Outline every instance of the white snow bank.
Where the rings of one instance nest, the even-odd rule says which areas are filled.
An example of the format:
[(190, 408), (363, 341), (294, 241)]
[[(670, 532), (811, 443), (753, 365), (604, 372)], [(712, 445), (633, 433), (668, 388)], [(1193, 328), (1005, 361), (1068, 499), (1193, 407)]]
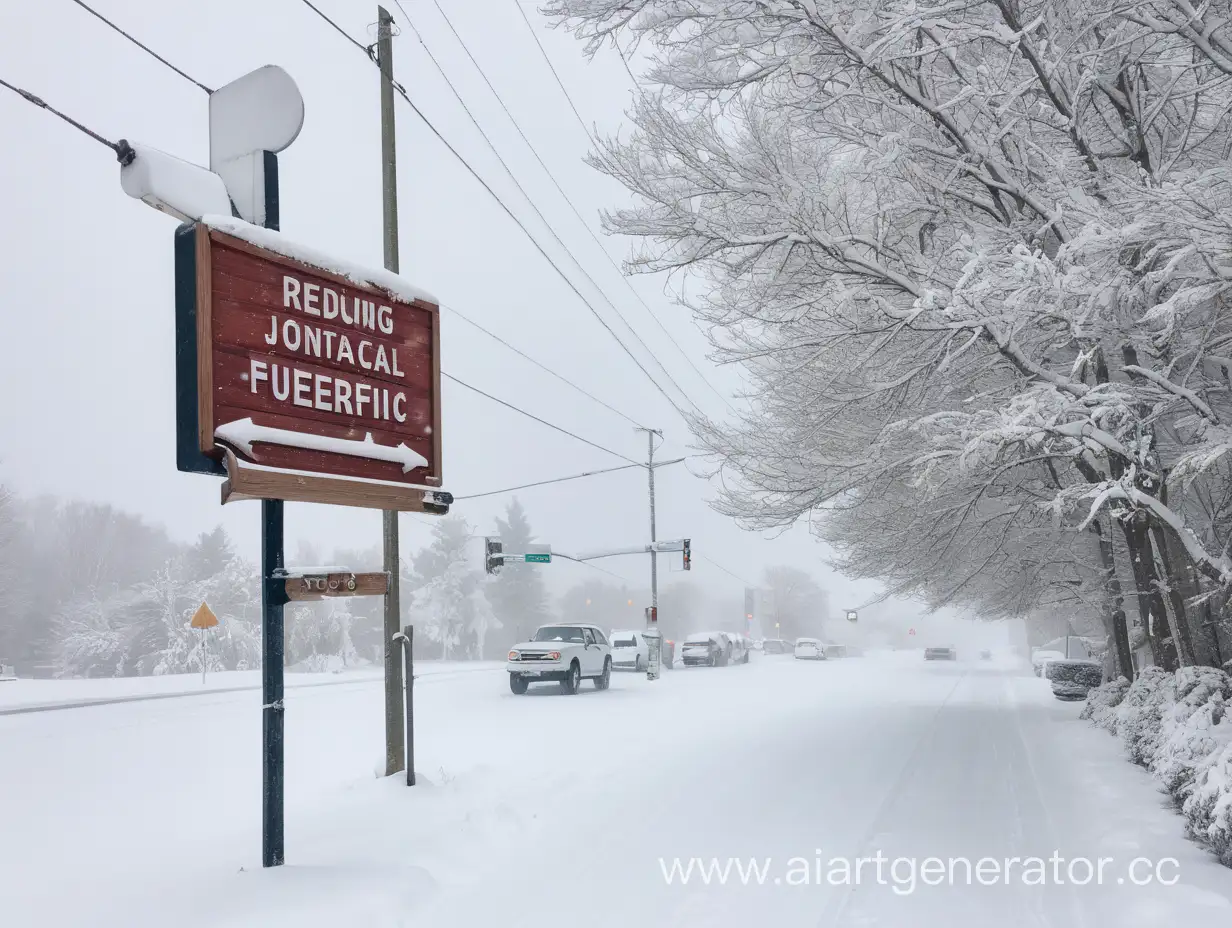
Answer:
[(322, 252), (288, 238), (280, 232), (260, 227), (229, 215), (212, 214), (201, 216), (201, 222), (211, 228), (308, 265), (342, 276), (360, 286), (376, 286), (408, 303), (417, 299), (439, 305), (440, 301), (435, 296), (415, 286), (399, 275), (386, 270), (366, 267)]

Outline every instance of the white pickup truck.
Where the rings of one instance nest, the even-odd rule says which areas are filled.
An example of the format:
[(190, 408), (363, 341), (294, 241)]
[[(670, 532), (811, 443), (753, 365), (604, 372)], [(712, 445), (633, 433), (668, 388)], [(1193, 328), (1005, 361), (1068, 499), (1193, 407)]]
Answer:
[(572, 695), (578, 692), (582, 679), (593, 679), (596, 689), (603, 690), (609, 688), (612, 669), (611, 645), (601, 628), (588, 624), (554, 624), (540, 627), (529, 641), (516, 644), (508, 652), (507, 665), (511, 692), (518, 695), (525, 694), (530, 683), (557, 682), (563, 693)]

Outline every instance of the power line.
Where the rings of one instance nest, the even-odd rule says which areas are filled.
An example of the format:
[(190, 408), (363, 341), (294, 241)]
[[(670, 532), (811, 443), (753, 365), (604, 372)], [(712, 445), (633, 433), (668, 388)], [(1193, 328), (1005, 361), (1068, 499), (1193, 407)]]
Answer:
[(755, 584), (741, 577), (704, 554), (696, 554), (696, 556), (708, 562), (725, 573), (744, 584), (747, 587), (755, 587)]
[[(417, 38), (431, 62), (440, 74), (466, 114), (515, 186), (533, 210), (550, 234), (578, 268), (586, 279), (600, 294), (620, 320), (630, 331), (638, 342), (663, 372), (665, 377), (687, 402), (700, 412), (700, 408), (696, 404), (672, 377), (663, 364), (641, 338), (602, 288), (586, 270), (582, 264), (561, 238), (518, 180), (500, 153), (438, 61), (403, 7), (398, 3), (399, 7), (407, 18), (409, 26)], [(634, 362), (642, 372), (656, 387), (684, 419), (684, 413), (671, 397), (636, 357), (594, 307), (566, 277), (565, 279), (604, 327)], [(529, 238), (531, 233), (519, 222), (521, 227)], [(558, 273), (565, 276), (558, 266), (552, 262)], [(403, 89), (401, 94), (409, 100)], [(540, 247), (546, 258), (547, 253)], [(469, 49), (463, 48), (470, 55)], [(486, 75), (483, 75), (486, 82)]]
[(572, 291), (583, 301), (604, 327), (615, 339), (676, 411), (684, 418), (684, 414), (679, 407), (629, 350), (576, 286), (529, 231), (525, 225), (493, 189), (445, 137), (416, 105), (402, 88), (394, 85), (399, 95), (419, 118), (423, 123), (471, 174), (524, 233), (534, 246)]
[(447, 310), (481, 331), (524, 359), (565, 383), (584, 396), (622, 417), (633, 425), (638, 426), (638, 422), (620, 410), (595, 396), (576, 384), (517, 348), (502, 338), (453, 307), (449, 306), (442, 306)]
[(597, 475), (626, 470), (638, 467), (644, 468), (646, 465), (628, 464), (609, 468), (585, 472), (569, 476), (534, 482), (506, 488), (461, 496), (454, 495), (455, 501), (474, 499), (509, 493), (524, 489), (560, 483)]
[(309, 0), (301, 0), (303, 3), (336, 31), (344, 38), (366, 55), (370, 57), (368, 48), (353, 37), (335, 21), (332, 19)]
[(194, 78), (133, 36), (115, 23), (81, 0), (71, 0), (77, 5), (95, 17), (130, 42), (167, 67), (184, 79), (197, 86), (208, 94), (213, 93), (212, 89)]
[(493, 395), (488, 393), (445, 372), (441, 372), (443, 376), (465, 388), (554, 430), (569, 436), (583, 443), (640, 467), (645, 467), (646, 465), (610, 449), (582, 437), (560, 426), (556, 425)]
[[(394, 88), (420, 119), (436, 136), (445, 146), (467, 169), (484, 188), (497, 202), (522, 230), (558, 273), (591, 310), (595, 311), (581, 294), (534, 238), (518, 218), (500, 198), (490, 186), (475, 170), (466, 160), (444, 137), (411, 100), (402, 86), (395, 82)], [(444, 307), (450, 311), (496, 340), (515, 353), (539, 367), (594, 401), (614, 412), (633, 424), (638, 425), (636, 421), (619, 410), (580, 387), (576, 384), (539, 362), (482, 326), (453, 307)], [(370, 57), (367, 48), (354, 38), (334, 20), (322, 11), (309, 0), (300, 0), (332, 28), (358, 49), (364, 52), (366, 57)], [(629, 349), (625, 346), (610, 328), (605, 321), (600, 318), (600, 322), (604, 325), (627, 353)], [(398, 3), (399, 8), (410, 24), (410, 18), (405, 9)], [(643, 372), (657, 387), (659, 386), (643, 367)], [(670, 403), (679, 411), (674, 402), (664, 394)], [(433, 57), (433, 62), (440, 71), (440, 67)], [(630, 354), (641, 369), (641, 364)], [(663, 388), (659, 387), (661, 393)]]
[[(527, 135), (451, 20), (438, 0), (432, 1), (457, 41), (529, 150), (609, 264), (673, 345), (702, 381), (726, 404), (726, 399), (709, 381), (635, 288), (608, 252)], [(582, 118), (545, 51), (520, 5), (515, 3), (521, 15), (554, 77), (560, 86), (569, 105), (590, 141), (591, 135)], [(646, 350), (651, 351), (633, 328), (629, 326), (634, 335)], [(433, 62), (448, 83), (448, 77), (433, 57)], [(403, 13), (407, 15), (399, 0), (395, 0)], [(663, 364), (656, 357), (656, 362), (667, 373)], [(417, 32), (421, 44), (425, 44)]]
[[(628, 288), (643, 306), (656, 324), (702, 381), (729, 409), (733, 408), (728, 400), (706, 377), (617, 265), (556, 179), (524, 132), (455, 29), (437, 0), (432, 0), (499, 103), (530, 150), (607, 260), (617, 272)], [(543, 58), (589, 141), (593, 138), (563, 82), (555, 68), (521, 4), (514, 3), (518, 10)]]
[[(582, 301), (601, 324), (680, 416), (687, 418), (682, 410), (642, 364), (531, 233), (521, 220), (478, 172), (444, 136), (411, 99), (403, 86), (394, 81), (393, 87), (415, 114), (497, 203), (521, 230), (567, 285)], [(432, 61), (506, 171), (549, 230), (595, 287), (602, 291), (560, 239), (518, 182), (474, 117), (412, 23), (409, 15), (399, 1), (394, 0)], [(309, 0), (300, 0), (313, 12), (371, 60), (369, 50)], [(700, 410), (667, 373), (666, 368), (655, 358), (656, 362), (668, 378), (694, 408)], [(608, 299), (609, 303), (645, 348), (636, 332)]]
[[(457, 501), (499, 495), (524, 489), (554, 484), (638, 467), (645, 468), (645, 464), (631, 464), (591, 471), (568, 476), (534, 482), (512, 487), (480, 493), (453, 497)], [(687, 459), (683, 457), (673, 460), (655, 463), (656, 468), (682, 462)]]
[(121, 164), (126, 166), (134, 161), (135, 153), (126, 140), (122, 139), (118, 142), (113, 142), (49, 104), (41, 98), (0, 78), (0, 85), (12, 91), (30, 103), (53, 114), (81, 132), (112, 150)]
[(514, 3), (540, 51), (541, 54), (548, 66), (583, 131), (587, 136), (588, 140), (592, 138), (591, 133), (579, 111), (573, 101), (571, 96), (565, 89), (564, 84), (549, 57), (530, 21), (520, 3)]

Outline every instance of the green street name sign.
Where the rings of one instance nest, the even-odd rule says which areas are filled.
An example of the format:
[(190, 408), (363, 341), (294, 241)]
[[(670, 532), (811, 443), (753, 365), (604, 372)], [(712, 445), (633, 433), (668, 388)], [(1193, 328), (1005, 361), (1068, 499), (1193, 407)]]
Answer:
[(526, 563), (551, 563), (551, 553), (526, 553), (524, 557)]

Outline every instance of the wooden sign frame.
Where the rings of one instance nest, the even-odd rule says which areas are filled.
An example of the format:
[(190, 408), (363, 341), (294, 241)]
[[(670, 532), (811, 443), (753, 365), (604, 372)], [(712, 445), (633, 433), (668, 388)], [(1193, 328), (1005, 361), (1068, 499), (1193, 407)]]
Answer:
[[(360, 284), (337, 273), (278, 253), (200, 223), (181, 225), (175, 237), (176, 281), (176, 346), (177, 466), (181, 471), (227, 477), (222, 490), (223, 503), (249, 499), (278, 499), (391, 510), (447, 513), (451, 495), (431, 489), (442, 484), (440, 317), (438, 305), (387, 291), (374, 284)], [(306, 469), (255, 464), (216, 438), (214, 416), (216, 398), (213, 307), (214, 266), (212, 256), (215, 245), (241, 253), (284, 272), (325, 281), (352, 294), (378, 296), (391, 303), (414, 307), (430, 324), (431, 353), (428, 374), (431, 434), (428, 439), (431, 457), (426, 473), (419, 471), (415, 484), (356, 475), (364, 470), (392, 466), (357, 455), (348, 474), (316, 470), (320, 458)], [(333, 428), (326, 412), (318, 429)], [(281, 447), (284, 459), (293, 457), (298, 451)], [(296, 410), (288, 408), (286, 418), (293, 418)], [(394, 451), (390, 445), (381, 445), (382, 451)]]

